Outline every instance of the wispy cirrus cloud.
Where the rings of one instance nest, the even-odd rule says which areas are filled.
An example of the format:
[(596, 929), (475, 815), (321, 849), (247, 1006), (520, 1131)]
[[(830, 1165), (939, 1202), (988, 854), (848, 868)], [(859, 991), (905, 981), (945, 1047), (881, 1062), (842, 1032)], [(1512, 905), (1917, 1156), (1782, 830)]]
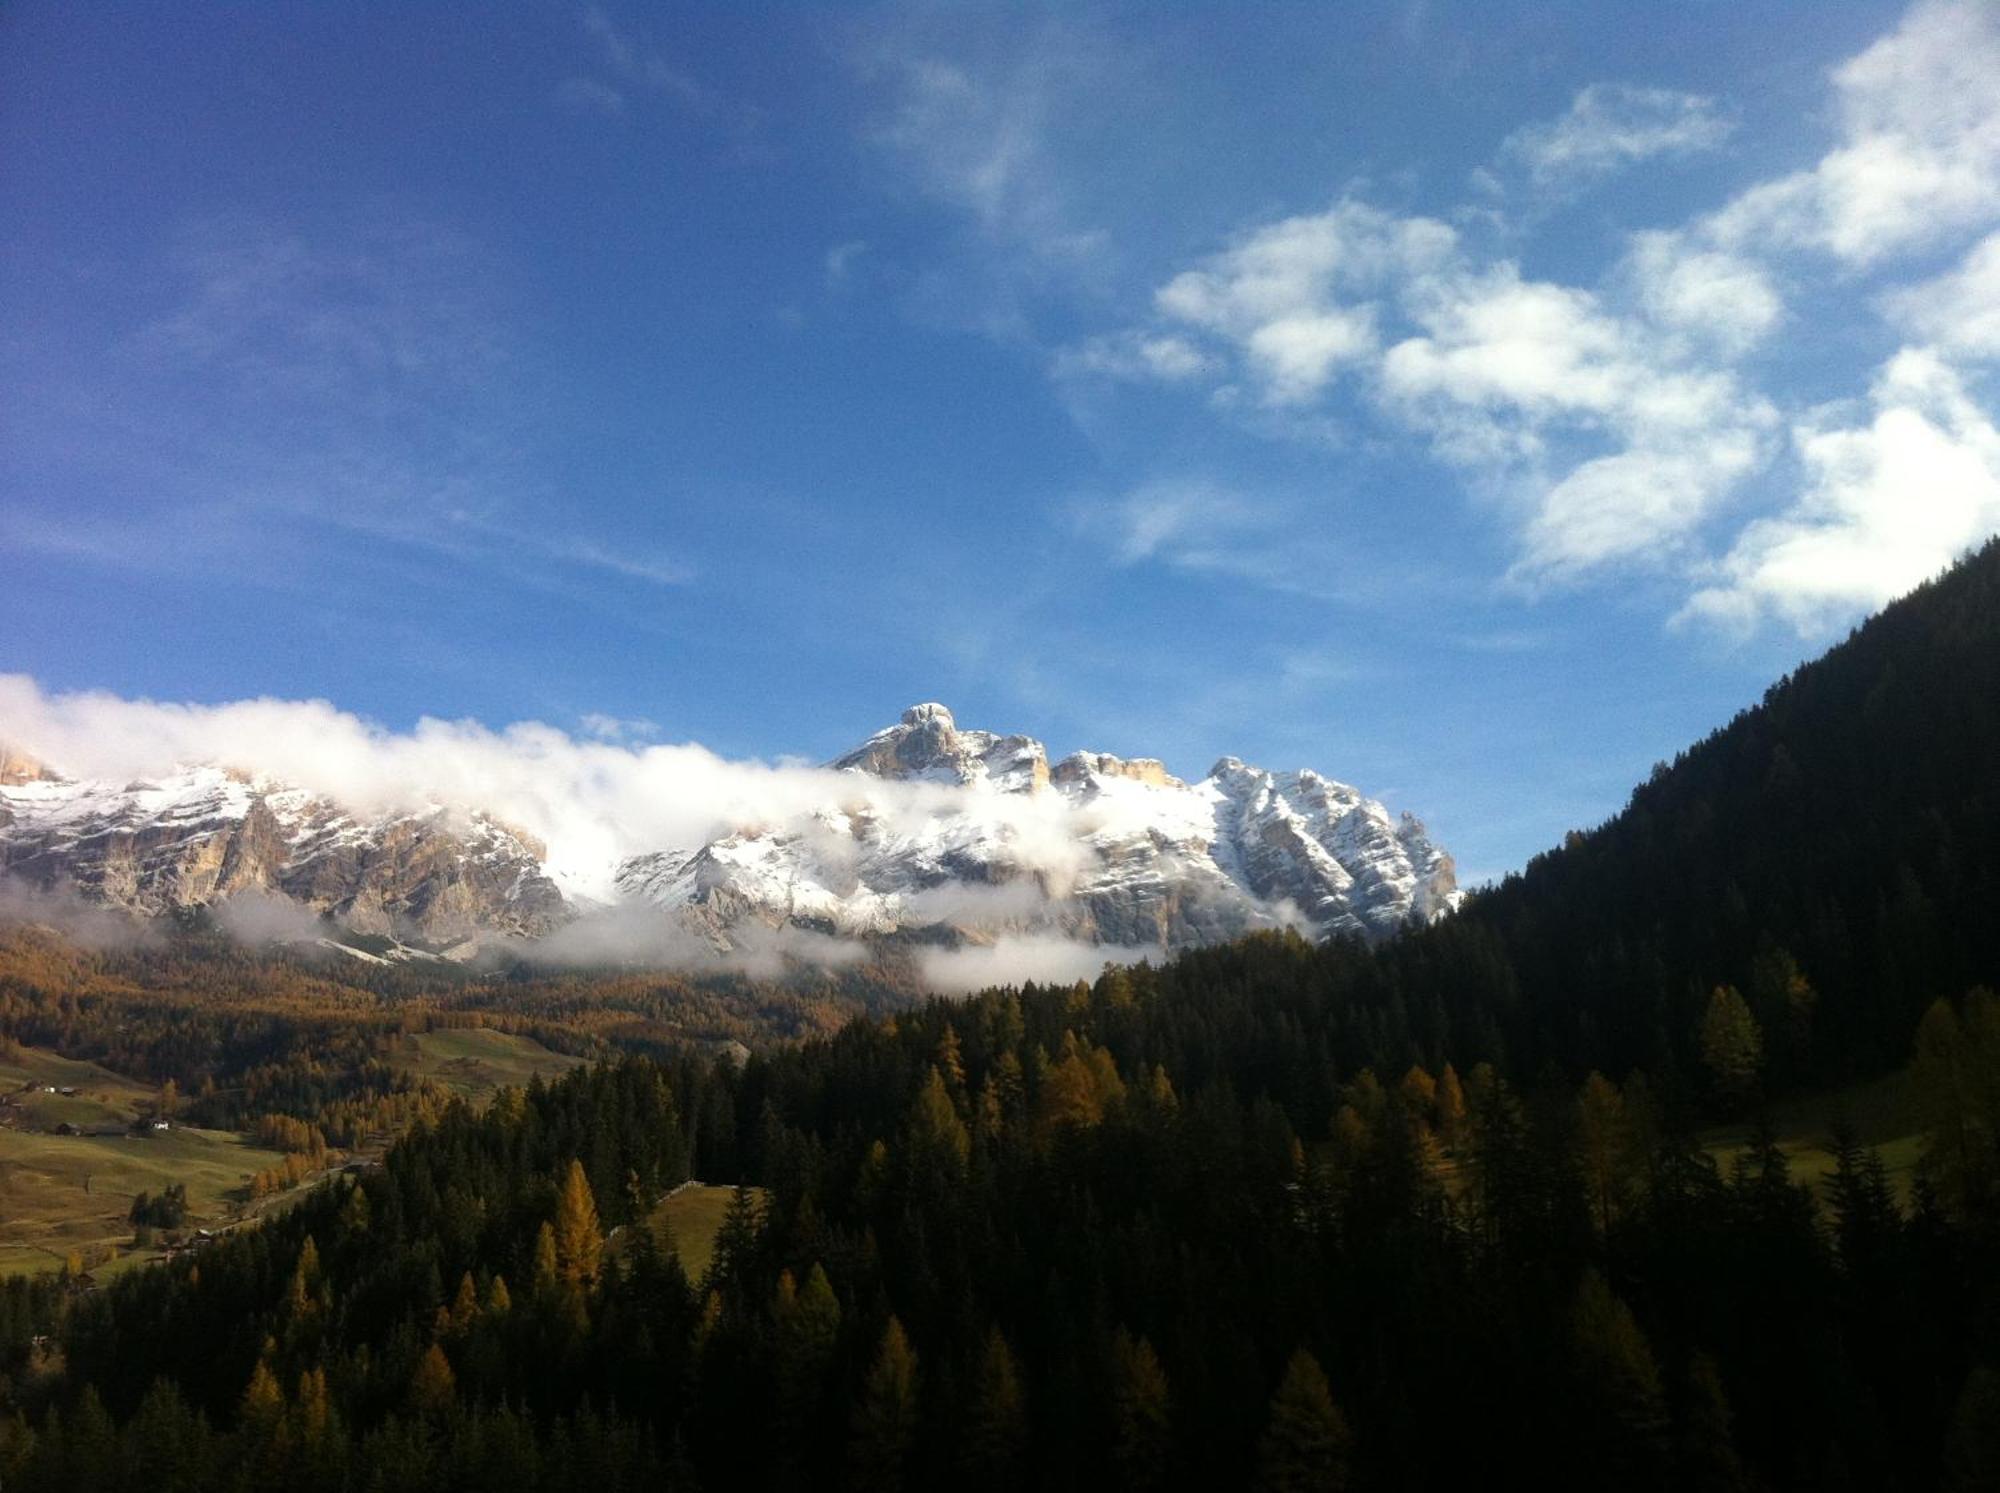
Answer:
[(318, 583), (314, 566), (236, 563), (279, 544), (297, 558), (317, 553), (332, 536), (359, 537), (558, 593), (585, 575), (653, 586), (686, 585), (690, 567), (635, 536), (591, 532), (572, 510), (560, 526), (530, 518), (551, 490), (526, 431), (505, 264), (466, 236), (387, 210), (319, 229), (240, 216), (197, 224), (146, 278), (167, 288), (149, 315), (95, 356), (116, 382), (117, 399), (92, 402), (55, 374), (25, 386), (38, 429), (84, 444), (120, 499), (115, 511), (84, 517), (29, 499), (0, 516), (0, 547), (122, 570), (195, 576), (223, 567), (275, 589)]
[(582, 25), (595, 46), (597, 75), (567, 78), (560, 88), (567, 102), (579, 102), (609, 113), (623, 113), (633, 92), (661, 97), (696, 115), (713, 114), (721, 105), (721, 96), (671, 59), (664, 49), (622, 29), (602, 6), (591, 5), (582, 12)]
[(1503, 140), (1498, 156), (1505, 165), (1520, 169), (1536, 191), (1561, 194), (1579, 191), (1623, 169), (1657, 157), (1683, 157), (1719, 148), (1736, 127), (1713, 98), (1674, 90), (1597, 82), (1579, 90), (1567, 111), (1557, 119), (1525, 126)]

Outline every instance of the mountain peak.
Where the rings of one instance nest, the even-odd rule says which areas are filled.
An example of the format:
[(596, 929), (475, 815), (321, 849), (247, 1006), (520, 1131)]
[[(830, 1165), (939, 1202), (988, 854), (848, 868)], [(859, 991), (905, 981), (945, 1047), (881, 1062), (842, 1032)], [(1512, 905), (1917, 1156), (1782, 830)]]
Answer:
[(1005, 791), (1037, 792), (1048, 785), (1047, 754), (1041, 743), (1026, 736), (958, 729), (951, 710), (939, 702), (923, 702), (905, 709), (898, 724), (879, 731), (859, 746), (827, 765), (837, 770), (862, 772), (879, 777), (963, 785), (984, 780)]

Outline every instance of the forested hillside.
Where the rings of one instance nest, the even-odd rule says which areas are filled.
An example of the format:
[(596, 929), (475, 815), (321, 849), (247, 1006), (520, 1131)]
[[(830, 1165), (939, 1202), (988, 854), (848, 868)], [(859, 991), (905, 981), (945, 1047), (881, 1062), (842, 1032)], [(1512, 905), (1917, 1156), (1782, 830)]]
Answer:
[(1941, 578), (1888, 607), (1825, 656), (1769, 689), (1761, 703), (1659, 769), (1612, 821), (1569, 840), (1470, 903), (1460, 918), (1391, 952), (1386, 960), (1413, 1012), (1438, 1002), (1451, 1050), (1509, 1059), (1524, 1072), (1552, 1059), (1569, 1072), (1696, 1066), (1696, 1029), (1715, 985), (1738, 986), (1764, 1032), (1772, 1084), (1828, 1083), (1902, 1063), (1919, 1016), (1936, 999), (2000, 977), (2000, 596), (2000, 542), (1994, 542)]

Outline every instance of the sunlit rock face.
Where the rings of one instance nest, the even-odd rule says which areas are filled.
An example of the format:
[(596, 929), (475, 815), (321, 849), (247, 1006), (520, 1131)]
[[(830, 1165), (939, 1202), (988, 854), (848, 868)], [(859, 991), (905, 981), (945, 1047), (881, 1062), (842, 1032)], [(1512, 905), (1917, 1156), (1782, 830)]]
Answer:
[(543, 847), (531, 837), (478, 812), (433, 805), (391, 814), (356, 815), (313, 793), (259, 776), (198, 765), (156, 778), (123, 783), (70, 780), (45, 770), (0, 782), (0, 870), (17, 882), (149, 916), (220, 903), (244, 893), (281, 897), (359, 932), (446, 942), (483, 932), (535, 937), (568, 922), (571, 908), (542, 870)]
[[(1314, 771), (1269, 772), (1226, 757), (1197, 783), (1173, 777), (1159, 760), (1081, 751), (1055, 763), (1033, 738), (960, 728), (946, 707), (927, 702), (825, 766), (825, 801), (772, 822), (725, 824), (704, 843), (629, 856), (610, 874), (618, 900), (717, 951), (788, 929), (841, 938), (977, 944), (1028, 932), (1119, 948), (1170, 951), (1270, 927), (1375, 938), (1448, 911), (1458, 900), (1451, 861), (1416, 821)], [(202, 764), (131, 783), (71, 779), (18, 751), (0, 750), (0, 872), (13, 882), (151, 916), (253, 896), (281, 899), (357, 932), (442, 944), (488, 935), (538, 939), (601, 907), (565, 893), (571, 868), (551, 869), (543, 843), (474, 806), (427, 802), (393, 811), (363, 811), (266, 776)]]
[(981, 940), (1015, 932), (1051, 932), (1108, 945), (1170, 950), (1288, 924), (1311, 934), (1381, 937), (1410, 921), (1434, 919), (1458, 903), (1452, 861), (1416, 821), (1313, 771), (1268, 772), (1226, 757), (1196, 784), (1174, 778), (1158, 760), (1081, 752), (1050, 765), (1044, 745), (1028, 737), (959, 728), (946, 707), (926, 702), (828, 765), (855, 776), (943, 788), (932, 808), (885, 816), (862, 794), (790, 823), (747, 827), (698, 847), (633, 857), (620, 867), (622, 893), (675, 910), (723, 938), (733, 924), (794, 925), (840, 935), (903, 935), (946, 941)]

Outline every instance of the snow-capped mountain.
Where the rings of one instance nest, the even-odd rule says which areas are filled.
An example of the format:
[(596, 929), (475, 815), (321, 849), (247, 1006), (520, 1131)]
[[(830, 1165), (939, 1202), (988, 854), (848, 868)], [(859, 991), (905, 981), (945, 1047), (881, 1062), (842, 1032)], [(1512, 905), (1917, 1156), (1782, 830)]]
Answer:
[[(634, 854), (590, 867), (551, 864), (541, 839), (470, 804), (426, 803), (413, 810), (366, 813), (272, 777), (204, 764), (133, 782), (71, 780), (18, 753), (0, 749), (0, 875), (148, 916), (252, 894), (280, 897), (356, 931), (439, 944), (491, 933), (534, 939), (605, 910), (570, 889), (613, 885), (627, 921), (658, 918), (662, 948), (703, 946), (723, 954), (795, 929), (852, 940), (891, 937), (934, 943), (985, 943), (1021, 933), (1164, 951), (1288, 924), (1312, 934), (1385, 935), (1410, 920), (1435, 918), (1458, 902), (1451, 860), (1414, 820), (1313, 771), (1268, 772), (1225, 757), (1200, 782), (1182, 782), (1155, 760), (1079, 752), (1053, 764), (1038, 740), (959, 728), (945, 706), (924, 703), (811, 777), (823, 801), (757, 822), (720, 821), (701, 843)], [(567, 827), (551, 821), (534, 831), (557, 840)]]
[(1029, 737), (958, 729), (950, 711), (935, 703), (919, 705), (828, 767), (856, 775), (956, 790), (904, 813), (885, 813), (864, 793), (793, 823), (745, 828), (692, 849), (636, 856), (619, 867), (619, 891), (697, 920), (720, 940), (744, 920), (850, 935), (904, 934), (949, 941), (989, 939), (1010, 932), (1048, 932), (1108, 945), (1173, 949), (1288, 923), (1318, 934), (1384, 935), (1411, 919), (1433, 919), (1458, 902), (1452, 862), (1411, 815), (1396, 816), (1355, 790), (1311, 771), (1271, 773), (1225, 757), (1197, 784), (1174, 778), (1159, 761), (1080, 752), (1051, 765), (1043, 745)]
[(479, 813), (432, 805), (418, 811), (358, 817), (300, 788), (212, 765), (181, 768), (155, 779), (118, 783), (66, 779), (17, 752), (0, 751), (0, 872), (38, 889), (74, 892), (94, 902), (150, 916), (182, 908), (217, 904), (244, 893), (280, 896), (357, 931), (446, 943), (484, 930), (534, 936), (568, 922), (572, 910), (542, 868), (543, 848), (534, 838)]

